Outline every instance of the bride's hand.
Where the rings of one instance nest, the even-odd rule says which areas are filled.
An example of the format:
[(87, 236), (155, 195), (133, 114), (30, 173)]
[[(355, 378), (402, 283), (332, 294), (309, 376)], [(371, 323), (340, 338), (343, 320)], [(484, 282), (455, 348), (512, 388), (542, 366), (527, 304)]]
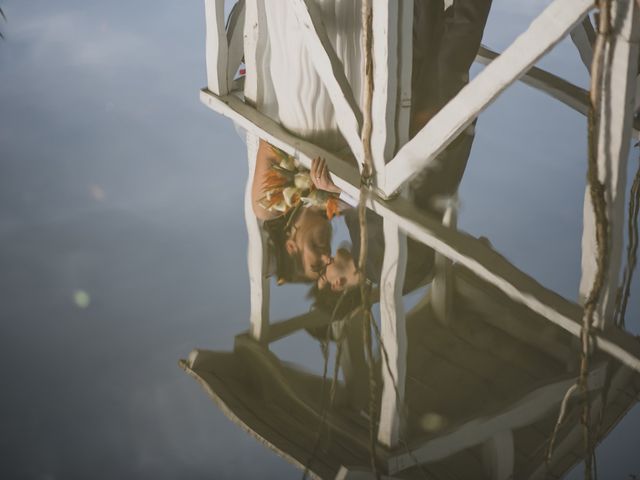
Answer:
[(332, 181), (326, 161), (323, 158), (317, 157), (312, 162), (310, 173), (311, 179), (316, 188), (322, 190), (334, 193), (341, 193), (341, 191)]

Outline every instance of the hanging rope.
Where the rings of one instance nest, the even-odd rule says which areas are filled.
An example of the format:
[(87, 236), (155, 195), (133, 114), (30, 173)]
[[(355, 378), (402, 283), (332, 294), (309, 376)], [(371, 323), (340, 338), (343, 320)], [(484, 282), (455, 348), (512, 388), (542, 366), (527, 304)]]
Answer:
[(370, 465), (376, 479), (380, 480), (380, 474), (377, 467), (376, 456), (376, 443), (377, 429), (375, 421), (376, 417), (376, 382), (374, 372), (374, 362), (372, 349), (371, 328), (372, 319), (371, 308), (371, 292), (365, 277), (368, 240), (366, 217), (366, 204), (372, 181), (373, 167), (371, 144), (372, 119), (373, 77), (372, 41), (372, 7), (371, 0), (362, 0), (362, 24), (363, 28), (362, 41), (362, 48), (364, 55), (364, 62), (363, 83), (364, 87), (363, 106), (363, 122), (361, 139), (363, 144), (364, 157), (361, 173), (360, 197), (358, 207), (360, 235), (360, 252), (358, 264), (360, 275), (360, 289), (363, 312), (363, 337), (369, 374), (369, 433)]
[(593, 58), (591, 70), (590, 101), (588, 116), (588, 168), (587, 177), (589, 194), (594, 212), (596, 228), (596, 272), (592, 286), (584, 305), (580, 339), (581, 343), (579, 381), (569, 389), (563, 399), (559, 416), (550, 439), (546, 462), (548, 468), (557, 434), (565, 415), (568, 400), (574, 392), (579, 391), (583, 396), (583, 407), (581, 416), (585, 453), (585, 479), (590, 480), (596, 475), (594, 441), (591, 430), (591, 409), (588, 382), (592, 336), (591, 332), (595, 310), (599, 304), (609, 262), (609, 227), (606, 212), (605, 187), (599, 179), (599, 173), (597, 153), (598, 149), (598, 138), (599, 114), (602, 110), (602, 91), (604, 87), (604, 71), (610, 66), (605, 64), (605, 48), (609, 40), (611, 28), (611, 4), (610, 0), (596, 0), (599, 14), (598, 33), (594, 47)]

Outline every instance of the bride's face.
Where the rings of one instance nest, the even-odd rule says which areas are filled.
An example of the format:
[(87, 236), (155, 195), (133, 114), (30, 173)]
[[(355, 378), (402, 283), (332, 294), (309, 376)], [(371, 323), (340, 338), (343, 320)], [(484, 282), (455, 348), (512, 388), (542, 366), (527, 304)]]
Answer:
[(338, 249), (335, 256), (327, 266), (323, 275), (318, 278), (318, 287), (321, 289), (328, 287), (335, 292), (341, 292), (355, 287), (358, 285), (360, 278), (357, 268), (350, 252), (345, 249)]
[(290, 255), (299, 254), (300, 256), (303, 272), (306, 278), (313, 280), (317, 280), (321, 271), (330, 260), (331, 248), (331, 237), (332, 233), (331, 224), (322, 211), (311, 208), (305, 208), (301, 213), (299, 219), (295, 222), (292, 233), (287, 246)]

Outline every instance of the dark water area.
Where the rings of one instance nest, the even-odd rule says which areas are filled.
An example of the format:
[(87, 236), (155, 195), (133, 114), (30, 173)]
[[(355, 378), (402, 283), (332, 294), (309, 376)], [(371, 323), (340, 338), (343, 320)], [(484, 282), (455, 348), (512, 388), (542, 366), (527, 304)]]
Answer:
[[(249, 338), (250, 299), (244, 197), (247, 175), (247, 147), (231, 121), (203, 106), (197, 95), (206, 82), (204, 9), (202, 4), (146, 1), (97, 3), (0, 0), (6, 18), (0, 24), (0, 137), (0, 479), (163, 478), (301, 478), (302, 471), (282, 457), (305, 458), (314, 442), (322, 410), (323, 338), (301, 329), (264, 347)], [(560, 400), (577, 374), (580, 346), (571, 335), (454, 264), (460, 290), (452, 302), (459, 318), (447, 327), (437, 320), (429, 303), (432, 287), (427, 283), (404, 297), (408, 325), (405, 439), (433, 478), (489, 478), (513, 447), (514, 479), (542, 464), (542, 452), (558, 415)], [(458, 191), (458, 232), (489, 240), (482, 245), (573, 306), (579, 303), (583, 209), (587, 163), (586, 117), (527, 85), (515, 83), (479, 116), (471, 151)], [(599, 478), (630, 479), (640, 475), (640, 411), (637, 407), (639, 378), (610, 356), (598, 352), (592, 357), (594, 398), (607, 389), (606, 426), (596, 450)], [(338, 385), (331, 440), (324, 436), (314, 460), (318, 474), (334, 477), (340, 465), (368, 469), (368, 373), (354, 358), (353, 376)], [(481, 43), (502, 52), (550, 2), (543, 0), (494, 0)], [(570, 39), (565, 39), (536, 65), (586, 89), (590, 77)], [(309, 313), (308, 284), (277, 285), (271, 278), (270, 323)], [(580, 431), (574, 448), (562, 454), (561, 441), (578, 422), (581, 402), (574, 398), (558, 438), (558, 452), (568, 479), (582, 478)], [(625, 318), (625, 338), (640, 335), (640, 277), (634, 272)], [(425, 478), (403, 445), (381, 457), (410, 465), (392, 478)], [(639, 165), (640, 149), (630, 147), (625, 198), (626, 226), (631, 187)], [(354, 243), (343, 215), (333, 220), (332, 253), (344, 240)], [(439, 456), (419, 447), (449, 435), (450, 454)], [(493, 419), (504, 422), (454, 437), (458, 428)], [(327, 369), (332, 377), (337, 348), (331, 335)], [(374, 365), (378, 387), (383, 374), (381, 355), (376, 349)], [(205, 390), (177, 364), (186, 358), (185, 368), (204, 381)], [(249, 433), (247, 427), (273, 445), (280, 455)], [(198, 362), (187, 362), (193, 349), (203, 349)], [(622, 263), (625, 267), (628, 236), (625, 228)], [(474, 78), (484, 67), (475, 63), (469, 73)], [(378, 325), (381, 311), (372, 309)]]

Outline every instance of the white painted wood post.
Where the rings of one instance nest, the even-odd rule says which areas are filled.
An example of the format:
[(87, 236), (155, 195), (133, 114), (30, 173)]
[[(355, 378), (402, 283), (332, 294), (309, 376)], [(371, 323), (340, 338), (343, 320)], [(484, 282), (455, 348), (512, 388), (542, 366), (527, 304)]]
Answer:
[(583, 63), (589, 72), (590, 71), (593, 57), (593, 48), (596, 34), (590, 19), (587, 15), (571, 32), (571, 38), (574, 44), (577, 49)]
[[(451, 322), (453, 302), (453, 296), (455, 288), (451, 260), (441, 254), (436, 252), (434, 262), (434, 278), (431, 287), (432, 308), (437, 319), (442, 325), (447, 325)], [(457, 224), (457, 194), (448, 205), (442, 220), (444, 226), (451, 228), (456, 228)]]
[(236, 8), (238, 9), (235, 13), (234, 18), (231, 18), (228, 26), (227, 37), (228, 45), (227, 68), (227, 85), (231, 86), (236, 72), (241, 63), (244, 52), (244, 36), (245, 16), (246, 12), (245, 5), (245, 0), (239, 0)]
[(408, 142), (411, 103), (412, 48), (413, 38), (413, 0), (398, 0), (391, 2), (387, 0), (372, 0), (372, 29), (373, 83), (371, 148), (376, 180), (376, 185), (384, 185), (386, 165), (393, 157), (398, 146)]
[(244, 49), (244, 54), (246, 71), (244, 87), (244, 94), (245, 102), (259, 109), (261, 109), (269, 92), (265, 91), (267, 83), (265, 80), (269, 74), (267, 60), (265, 53), (268, 44), (266, 26), (266, 16), (264, 10), (264, 0), (245, 0)]
[[(596, 313), (596, 326), (604, 328), (612, 324), (622, 257), (622, 251), (625, 227), (624, 223), (626, 175), (634, 112), (638, 53), (638, 43), (640, 39), (640, 23), (637, 3), (633, 0), (620, 0), (612, 3), (612, 24), (614, 28), (611, 41), (605, 45), (604, 55), (611, 60), (609, 73), (605, 75), (605, 83), (601, 92), (602, 96), (598, 137), (597, 157), (599, 172), (599, 179), (604, 185), (607, 204), (607, 217), (609, 224), (609, 265), (599, 308)], [(597, 248), (595, 234), (595, 217), (588, 188), (585, 193), (583, 217), (584, 218), (582, 244), (582, 275), (580, 285), (580, 296), (583, 300), (587, 298), (592, 287), (596, 272)]]
[(497, 433), (483, 444), (483, 462), (487, 475), (493, 480), (509, 480), (514, 478), (514, 442), (512, 430), (505, 430)]
[[(382, 345), (386, 351), (387, 357), (381, 351), (383, 384), (378, 439), (383, 445), (393, 448), (398, 444), (401, 432), (401, 417), (400, 413), (403, 407), (406, 370), (407, 343), (405, 317), (402, 293), (406, 266), (406, 235), (400, 231), (397, 224), (384, 218), (383, 224), (385, 248), (380, 284), (380, 301)], [(385, 362), (388, 358), (388, 369)]]
[(268, 341), (270, 283), (268, 277), (268, 251), (266, 237), (253, 211), (252, 196), (252, 187), (259, 142), (259, 137), (247, 131), (248, 178), (245, 193), (245, 218), (248, 234), (248, 266), (250, 286), (250, 333), (253, 338), (259, 341)]
[(587, 13), (593, 6), (593, 0), (554, 0), (508, 48), (469, 83), (410, 141), (400, 149), (395, 158), (388, 164), (383, 192), (388, 196), (392, 195), (399, 187), (432, 162), (442, 150), (468, 126), (476, 116), (498, 97), (505, 89), (519, 78), (549, 50), (561, 40)]
[(207, 85), (209, 90), (218, 95), (224, 95), (228, 93), (228, 76), (227, 72), (228, 56), (228, 44), (225, 30), (224, 7), (224, 0), (205, 0), (206, 42), (206, 53)]

